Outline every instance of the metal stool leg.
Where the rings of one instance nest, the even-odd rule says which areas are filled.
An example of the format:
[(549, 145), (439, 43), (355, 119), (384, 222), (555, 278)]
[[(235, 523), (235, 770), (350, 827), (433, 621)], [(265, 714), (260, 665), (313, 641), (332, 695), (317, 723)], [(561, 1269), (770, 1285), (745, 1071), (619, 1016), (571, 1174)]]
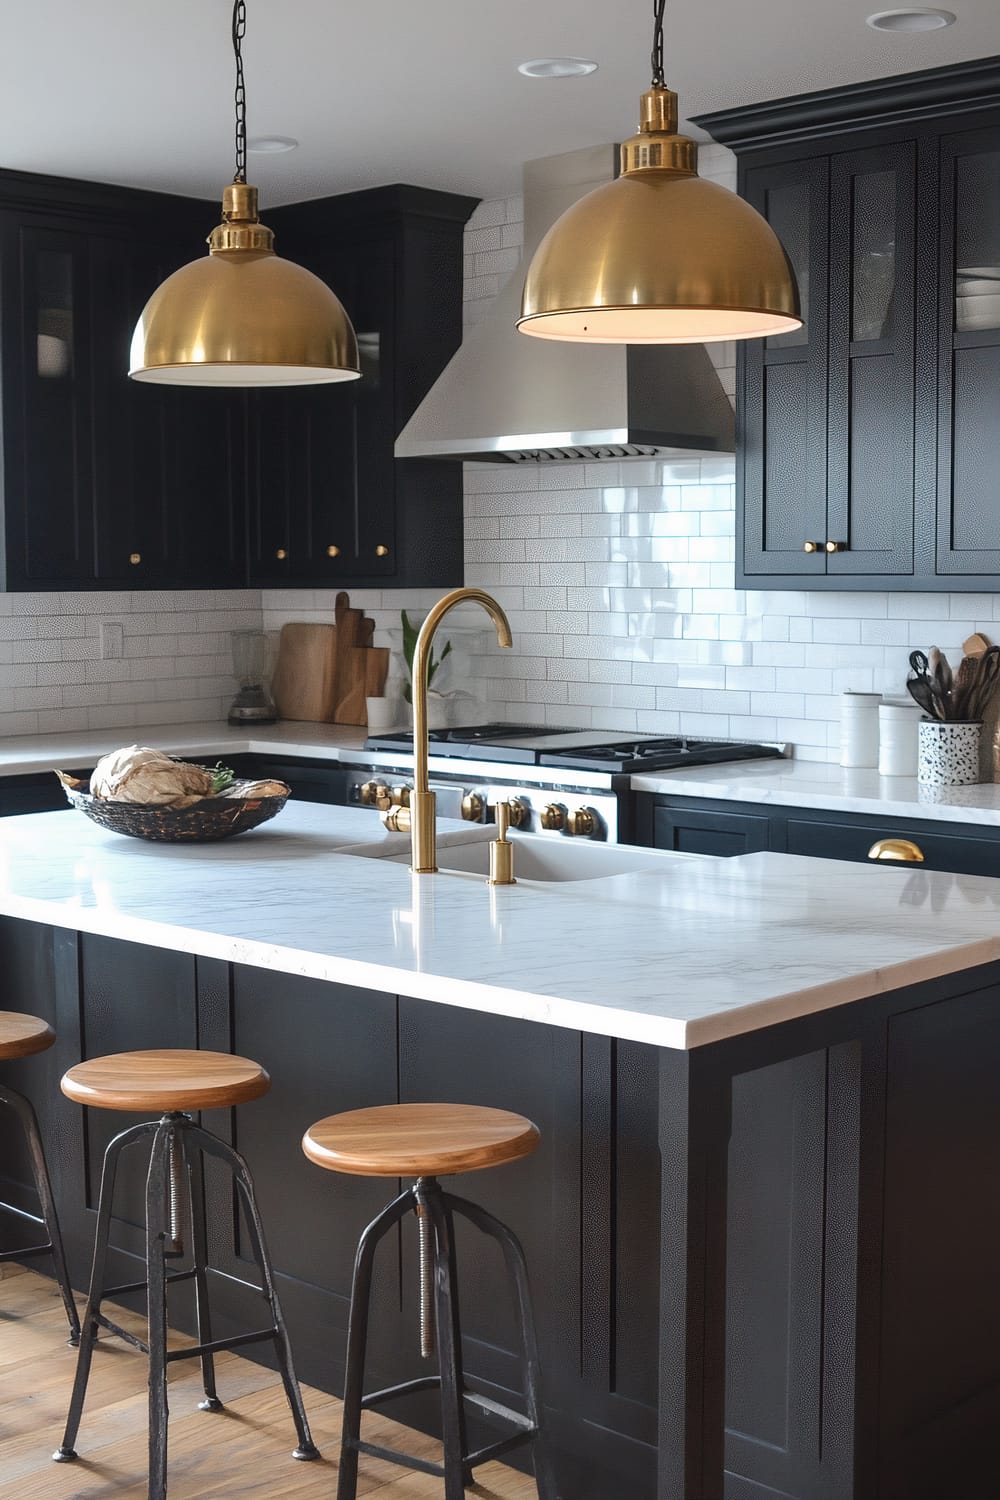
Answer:
[(464, 1461), (468, 1448), (464, 1408), (465, 1385), (464, 1380), (453, 1224), (445, 1197), (436, 1179), (419, 1179), (413, 1192), (421, 1210), (429, 1215), (434, 1228), (435, 1250), (435, 1301), (441, 1393), (442, 1431), (444, 1454), (445, 1500), (462, 1500), (466, 1487), (472, 1483), (472, 1473)]
[(291, 1454), (294, 1458), (307, 1461), (320, 1457), (312, 1438), (298, 1382), (293, 1369), (290, 1342), (282, 1312), (256, 1200), (252, 1178), (246, 1163), (241, 1155), (209, 1132), (195, 1125), (189, 1129), (189, 1136), (202, 1150), (227, 1164), (234, 1175), (242, 1193), (250, 1239), (263, 1281), (263, 1293), (269, 1305), (273, 1323), (273, 1339), (283, 1384), (297, 1434), (298, 1444)]
[(559, 1500), (546, 1437), (540, 1386), (540, 1365), (526, 1260), (522, 1246), (513, 1231), (478, 1205), (445, 1192), (443, 1199), (447, 1212), (465, 1217), (484, 1233), (500, 1243), (514, 1293), (521, 1333), (523, 1382), (528, 1417), (536, 1431), (532, 1446), (534, 1469), (539, 1500)]
[(41, 1252), (47, 1250), (51, 1253), (55, 1271), (70, 1328), (70, 1344), (76, 1346), (80, 1341), (80, 1321), (68, 1276), (60, 1227), (45, 1156), (35, 1111), (29, 1100), (14, 1090), (6, 1087), (0, 1087), (0, 1101), (15, 1113), (20, 1123), (28, 1146), (33, 1176), (41, 1210), (41, 1217), (48, 1239), (48, 1244), (37, 1248)]
[(178, 1138), (184, 1131), (173, 1117), (165, 1117), (157, 1128), (151, 1151), (146, 1191), (147, 1303), (149, 1362), (148, 1385), (149, 1417), (149, 1465), (148, 1500), (166, 1500), (167, 1472), (167, 1435), (168, 1413), (167, 1380), (166, 1252), (172, 1229), (170, 1205), (170, 1152), (179, 1149)]
[(156, 1123), (145, 1123), (131, 1128), (120, 1134), (109, 1143), (104, 1157), (95, 1240), (95, 1246), (88, 1298), (83, 1318), (75, 1379), (62, 1445), (52, 1455), (57, 1462), (68, 1462), (78, 1457), (74, 1447), (79, 1428), (94, 1347), (97, 1339), (98, 1321), (103, 1294), (114, 1189), (118, 1160), (123, 1149), (157, 1130)]
[[(193, 1154), (186, 1146), (191, 1132), (186, 1131), (181, 1135), (182, 1169), (187, 1190), (191, 1229), (191, 1244), (195, 1285), (198, 1344), (204, 1346), (212, 1343), (211, 1316), (207, 1280), (208, 1247), (202, 1182), (199, 1174), (196, 1178)], [(199, 1410), (220, 1411), (223, 1405), (217, 1394), (213, 1353), (209, 1349), (200, 1356), (204, 1394), (204, 1400), (199, 1403)]]
[(360, 1239), (355, 1259), (349, 1317), (343, 1410), (343, 1419), (337, 1500), (356, 1500), (358, 1475), (358, 1448), (362, 1410), (365, 1359), (374, 1257), (378, 1244), (388, 1232), (413, 1206), (413, 1192), (407, 1189), (367, 1226)]

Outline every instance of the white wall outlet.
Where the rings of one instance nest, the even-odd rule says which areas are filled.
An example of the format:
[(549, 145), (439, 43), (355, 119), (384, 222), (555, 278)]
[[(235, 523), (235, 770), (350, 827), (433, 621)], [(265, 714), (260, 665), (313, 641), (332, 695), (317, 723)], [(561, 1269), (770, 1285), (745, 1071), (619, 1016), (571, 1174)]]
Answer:
[(101, 658), (105, 660), (118, 660), (122, 658), (124, 653), (124, 628), (122, 622), (112, 621), (101, 621), (100, 628)]

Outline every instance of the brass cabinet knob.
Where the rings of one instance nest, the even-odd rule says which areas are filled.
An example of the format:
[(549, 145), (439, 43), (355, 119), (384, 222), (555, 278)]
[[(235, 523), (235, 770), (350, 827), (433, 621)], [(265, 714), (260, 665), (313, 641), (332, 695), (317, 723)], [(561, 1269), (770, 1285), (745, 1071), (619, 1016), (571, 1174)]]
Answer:
[(340, 555), (340, 548), (335, 545), (329, 545), (326, 549), (327, 556), (334, 558)]
[(410, 807), (410, 801), (412, 788), (406, 785), (398, 785), (391, 788), (389, 795), (391, 804), (395, 806), (406, 807)]
[(379, 807), (392, 805), (389, 789), (386, 784), (376, 780), (363, 783), (359, 789), (359, 798), (362, 805)]
[(531, 808), (529, 803), (523, 798), (516, 797), (508, 800), (506, 804), (510, 827), (521, 828), (530, 818)]
[(140, 564), (142, 559), (140, 552), (132, 552), (129, 557), (129, 563), (134, 566)]
[(569, 814), (566, 823), (566, 832), (572, 836), (591, 836), (596, 830), (596, 816), (589, 808), (579, 808)]
[(924, 856), (919, 846), (910, 840), (893, 838), (877, 840), (871, 847), (868, 854), (870, 860), (893, 862), (924, 862)]
[(805, 553), (816, 553), (824, 550), (824, 543), (817, 541), (806, 541), (803, 545), (803, 549)]
[(375, 549), (375, 553), (377, 557), (382, 558), (386, 557), (389, 553), (389, 549), (386, 545), (378, 544)]
[(827, 540), (825, 544), (825, 552), (832, 553), (842, 552), (848, 550), (847, 543), (833, 540)]
[(483, 797), (477, 793), (473, 792), (465, 795), (462, 800), (461, 807), (461, 816), (465, 821), (482, 822), (485, 803)]
[(549, 803), (543, 810), (540, 816), (541, 827), (546, 830), (561, 830), (565, 827), (566, 815), (566, 809), (562, 804)]
[(275, 555), (278, 560), (285, 560), (287, 556), (286, 548), (278, 548)]

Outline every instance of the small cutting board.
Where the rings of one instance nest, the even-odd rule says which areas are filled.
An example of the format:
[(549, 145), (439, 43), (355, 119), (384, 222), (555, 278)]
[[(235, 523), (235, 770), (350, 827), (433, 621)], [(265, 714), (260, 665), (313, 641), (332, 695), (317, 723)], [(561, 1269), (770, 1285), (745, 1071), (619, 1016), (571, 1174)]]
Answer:
[(272, 683), (272, 694), (280, 719), (318, 722), (334, 722), (337, 697), (337, 627), (331, 624), (287, 623), (281, 629), (277, 660)]
[[(381, 696), (388, 672), (389, 648), (364, 645), (352, 648), (349, 654), (347, 666), (348, 673), (346, 690), (339, 698), (335, 722), (364, 726), (367, 722), (367, 710), (366, 697), (371, 696)], [(374, 623), (367, 620), (366, 625)]]

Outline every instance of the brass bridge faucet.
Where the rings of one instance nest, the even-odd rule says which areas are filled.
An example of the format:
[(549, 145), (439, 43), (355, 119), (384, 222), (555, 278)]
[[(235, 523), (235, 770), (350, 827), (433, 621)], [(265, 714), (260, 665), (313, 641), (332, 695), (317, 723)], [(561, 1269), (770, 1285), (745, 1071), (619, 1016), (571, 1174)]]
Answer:
[(412, 674), (414, 745), (414, 787), (408, 808), (399, 808), (382, 815), (386, 825), (403, 832), (408, 826), (411, 833), (412, 855), (411, 870), (419, 874), (437, 872), (435, 794), (429, 790), (429, 760), (427, 678), (432, 639), (441, 620), (454, 607), (467, 602), (481, 604), (495, 626), (499, 645), (504, 648), (512, 647), (512, 635), (508, 620), (501, 606), (485, 591), (473, 588), (460, 588), (442, 597), (424, 620), (416, 642)]

